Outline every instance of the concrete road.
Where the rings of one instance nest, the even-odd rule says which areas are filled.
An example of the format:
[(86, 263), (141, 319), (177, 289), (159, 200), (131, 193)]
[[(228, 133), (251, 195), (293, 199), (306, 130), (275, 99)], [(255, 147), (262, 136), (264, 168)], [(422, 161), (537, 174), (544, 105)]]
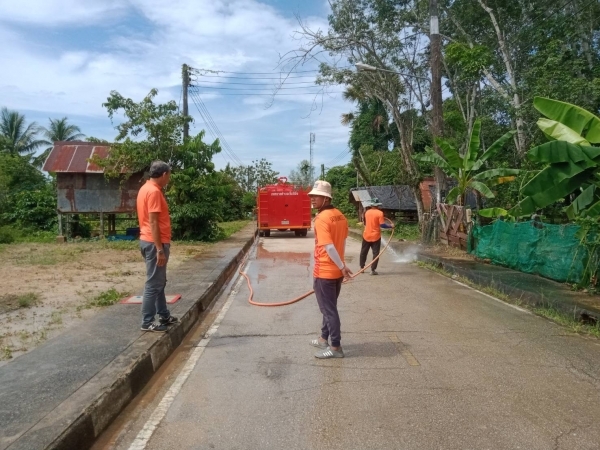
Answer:
[[(159, 396), (129, 413), (137, 419), (122, 427), (119, 436), (110, 442), (111, 448), (261, 450), (278, 449), (529, 449), (600, 449), (600, 341), (571, 334), (559, 326), (414, 265), (395, 262), (395, 255), (385, 254), (377, 276), (364, 275), (343, 286), (339, 303), (342, 322), (342, 344), (347, 358), (317, 361), (308, 340), (318, 336), (321, 320), (314, 295), (292, 306), (267, 309), (248, 305), (245, 283), (219, 301), (224, 307), (207, 339), (199, 338)], [(260, 240), (246, 267), (254, 287), (256, 301), (282, 301), (311, 289), (313, 239), (275, 233)], [(352, 269), (358, 267), (359, 242), (349, 240), (347, 261)]]

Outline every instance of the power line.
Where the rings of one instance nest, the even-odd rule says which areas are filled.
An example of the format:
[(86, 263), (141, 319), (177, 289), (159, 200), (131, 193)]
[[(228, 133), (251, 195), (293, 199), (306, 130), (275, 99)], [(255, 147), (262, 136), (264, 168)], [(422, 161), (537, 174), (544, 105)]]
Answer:
[(222, 142), (222, 147), (234, 163), (238, 165), (243, 165), (243, 163), (239, 157), (235, 153), (216, 124), (198, 93), (191, 89), (190, 90), (190, 95), (208, 129), (214, 137)]
[(293, 96), (314, 95), (318, 95), (322, 94), (324, 95), (339, 94), (343, 94), (343, 91), (329, 92), (321, 91), (316, 92), (308, 92), (286, 93), (219, 93), (220, 96)]
[[(235, 74), (242, 75), (240, 74), (249, 75), (273, 75), (275, 72), (242, 72), (226, 71), (220, 70), (200, 69), (196, 69), (192, 68), (193, 71), (197, 72), (220, 73)], [(295, 71), (289, 73), (312, 73), (319, 72), (318, 68), (313, 70)], [(287, 72), (278, 72), (284, 74)]]
[[(204, 122), (208, 132), (210, 132), (214, 139), (218, 139), (218, 137), (212, 127), (205, 115), (202, 111), (199, 105), (194, 97), (192, 92), (190, 90), (190, 98), (191, 98)], [(229, 156), (228, 151), (224, 148), (225, 152), (224, 151), (223, 155), (227, 154), (228, 158), (232, 160), (235, 164), (235, 162), (231, 156)]]
[(327, 162), (327, 165), (331, 165), (332, 163), (336, 161), (341, 157), (343, 157), (347, 152), (348, 154), (350, 150), (348, 149), (344, 149), (344, 150)]
[[(529, 24), (533, 24), (539, 18), (544, 15), (548, 13), (548, 11), (552, 8), (548, 8), (548, 9), (542, 11), (532, 18), (529, 22)], [(554, 9), (550, 15), (554, 14), (558, 11), (562, 10), (567, 6), (572, 3), (573, 3), (574, 0), (568, 0), (563, 6), (556, 9)], [(557, 0), (556, 4), (560, 3), (560, 0)]]
[(198, 76), (205, 78), (213, 78), (232, 79), (236, 79), (259, 80), (272, 80), (293, 79), (310, 78), (314, 78), (314, 76), (304, 75), (297, 76), (287, 75), (276, 77), (258, 77), (240, 76), (242, 77), (234, 76), (208, 75), (204, 74), (198, 74)]
[(345, 149), (339, 154), (326, 164), (328, 165), (326, 166), (330, 166), (332, 167), (336, 165), (344, 159), (347, 155), (351, 153), (351, 149)]
[[(531, 19), (529, 21), (528, 25), (534, 24), (537, 19), (549, 13), (549, 14), (546, 18), (549, 18), (556, 14), (556, 13), (561, 12), (568, 6), (576, 0), (568, 0), (565, 4), (554, 9), (550, 13), (548, 12), (553, 8), (546, 9), (536, 15)], [(588, 3), (582, 8), (578, 11), (572, 15), (575, 16), (579, 14), (589, 7), (593, 3), (598, 0), (593, 0)], [(511, 45), (521, 38), (520, 36), (516, 36), (512, 39), (507, 41), (507, 45)], [(555, 5), (556, 6), (560, 4), (560, 0), (558, 0)]]
[[(236, 85), (259, 86), (266, 86), (266, 83), (249, 83), (235, 82), (223, 81), (223, 82), (208, 80), (195, 80), (204, 83), (210, 83), (226, 85)], [(287, 82), (284, 81), (282, 84), (290, 85), (303, 84), (310, 84), (315, 85), (315, 82), (313, 81)], [(338, 85), (340, 83), (335, 83)]]
[(287, 87), (278, 87), (268, 88), (270, 87), (251, 88), (241, 87), (243, 88), (229, 87), (208, 86), (204, 85), (190, 85), (200, 88), (222, 90), (245, 91), (263, 91), (270, 90), (268, 91), (276, 90), (280, 90), (309, 89), (316, 87), (317, 86), (309, 86)]
[(223, 145), (224, 150), (229, 154), (234, 162), (239, 165), (243, 165), (243, 163), (240, 159), (235, 153), (216, 124), (214, 120), (210, 114), (206, 106), (197, 92), (192, 94), (195, 95), (200, 105), (203, 109), (210, 125), (212, 123), (212, 127), (217, 137), (219, 138)]

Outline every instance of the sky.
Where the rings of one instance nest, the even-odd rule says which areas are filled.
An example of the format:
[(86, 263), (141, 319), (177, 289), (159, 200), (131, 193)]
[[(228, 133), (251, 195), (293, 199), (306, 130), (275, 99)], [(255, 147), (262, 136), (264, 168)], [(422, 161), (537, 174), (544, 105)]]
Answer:
[[(246, 165), (265, 157), (281, 175), (287, 175), (301, 160), (309, 158), (309, 134), (315, 133), (314, 162), (318, 172), (322, 163), (329, 167), (348, 162), (347, 144), (349, 128), (340, 125), (340, 115), (355, 108), (341, 98), (342, 87), (333, 87), (328, 95), (314, 97), (315, 65), (299, 67), (276, 97), (272, 96), (274, 84), (282, 69), (278, 67), (281, 55), (300, 46), (293, 33), (299, 28), (297, 16), (315, 29), (327, 30), (328, 4), (324, 0), (22, 0), (0, 0), (0, 106), (25, 114), (27, 120), (47, 127), (49, 118), (67, 117), (87, 135), (112, 141), (117, 133), (102, 104), (113, 89), (138, 103), (153, 87), (159, 91), (156, 102), (181, 101), (181, 67), (183, 63), (200, 70), (194, 77), (189, 109), (195, 120), (190, 129), (192, 136), (204, 129), (209, 143), (219, 134), (225, 138), (227, 149), (213, 159), (218, 168), (241, 162)], [(211, 117), (208, 128), (198, 110)]]

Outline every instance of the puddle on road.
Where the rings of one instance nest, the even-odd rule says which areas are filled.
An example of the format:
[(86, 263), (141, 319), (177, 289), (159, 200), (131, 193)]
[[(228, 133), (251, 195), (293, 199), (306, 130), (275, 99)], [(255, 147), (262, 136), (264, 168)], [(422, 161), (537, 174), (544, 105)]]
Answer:
[(263, 247), (263, 243), (260, 243), (257, 248), (256, 255), (256, 260), (265, 260), (282, 261), (294, 263), (302, 266), (306, 267), (310, 266), (312, 257), (312, 253), (303, 252), (279, 251), (270, 251)]

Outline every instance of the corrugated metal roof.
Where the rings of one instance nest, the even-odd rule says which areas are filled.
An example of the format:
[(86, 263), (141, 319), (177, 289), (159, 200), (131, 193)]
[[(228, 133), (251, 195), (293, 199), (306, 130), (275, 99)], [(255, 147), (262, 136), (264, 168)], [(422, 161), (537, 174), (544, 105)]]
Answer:
[(371, 197), (368, 191), (366, 190), (353, 190), (351, 192), (353, 196), (355, 201), (359, 202), (359, 200), (362, 204), (364, 208), (370, 206), (371, 202)]
[(110, 149), (110, 145), (87, 142), (75, 141), (70, 141), (66, 142), (56, 142), (43, 167), (43, 170), (49, 172), (72, 173), (103, 173), (103, 169), (96, 165), (88, 161), (93, 155), (98, 155), (102, 158), (106, 158)]
[(386, 210), (407, 211), (416, 211), (416, 205), (413, 192), (409, 186), (402, 185), (398, 186), (389, 185), (385, 186), (371, 186), (360, 189), (355, 188), (351, 190), (352, 196), (356, 202), (361, 202), (364, 207), (370, 207), (372, 198), (377, 198), (382, 204), (381, 208)]

